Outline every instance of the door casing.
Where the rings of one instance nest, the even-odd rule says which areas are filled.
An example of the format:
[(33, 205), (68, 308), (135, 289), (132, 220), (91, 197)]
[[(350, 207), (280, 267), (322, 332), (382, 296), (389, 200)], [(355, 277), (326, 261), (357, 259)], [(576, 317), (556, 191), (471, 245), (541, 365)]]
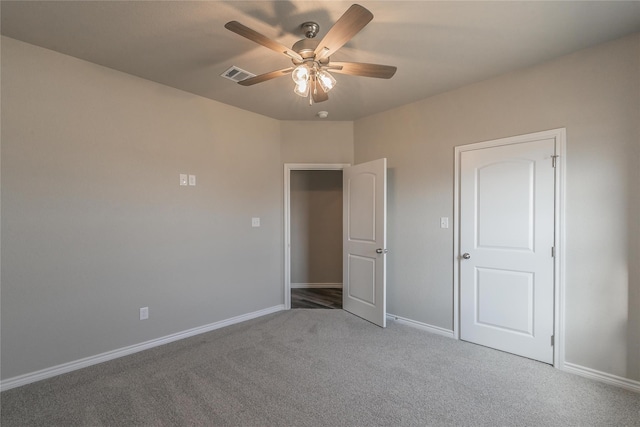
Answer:
[(291, 175), (291, 171), (298, 170), (341, 170), (352, 165), (347, 163), (286, 163), (284, 165), (284, 257), (284, 302), (285, 310), (291, 309), (291, 216), (291, 189), (290, 185)]
[(562, 370), (565, 356), (564, 351), (564, 329), (565, 321), (564, 317), (565, 295), (565, 252), (564, 248), (565, 234), (565, 181), (566, 159), (566, 128), (559, 128), (550, 130), (487, 141), (455, 147), (454, 186), (454, 249), (453, 253), (454, 263), (454, 314), (453, 335), (455, 339), (460, 339), (460, 264), (461, 260), (460, 247), (460, 189), (461, 153), (473, 150), (515, 144), (553, 137), (556, 143), (555, 196), (554, 221), (555, 226), (554, 243), (556, 250), (554, 261), (554, 347), (553, 351), (554, 361), (553, 366)]

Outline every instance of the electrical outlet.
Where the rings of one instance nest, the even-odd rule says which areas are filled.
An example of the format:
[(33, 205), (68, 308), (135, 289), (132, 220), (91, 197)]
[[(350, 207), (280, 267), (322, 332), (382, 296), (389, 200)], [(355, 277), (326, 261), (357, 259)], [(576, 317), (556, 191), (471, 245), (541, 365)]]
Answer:
[(149, 308), (147, 307), (141, 307), (139, 311), (140, 320), (145, 320), (149, 318)]

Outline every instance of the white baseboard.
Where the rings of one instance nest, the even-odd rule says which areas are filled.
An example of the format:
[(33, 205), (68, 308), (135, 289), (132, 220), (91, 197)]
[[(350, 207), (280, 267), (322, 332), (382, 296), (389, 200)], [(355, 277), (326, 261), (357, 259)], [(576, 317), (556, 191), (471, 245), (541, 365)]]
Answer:
[(0, 391), (3, 391), (49, 378), (97, 364), (125, 356), (162, 345), (193, 336), (204, 333), (284, 310), (283, 304), (241, 315), (224, 320), (176, 333), (141, 343), (118, 349), (70, 362), (0, 381)]
[(613, 385), (629, 390), (640, 393), (640, 381), (637, 381), (599, 371), (564, 361), (562, 369), (563, 371)]
[(293, 289), (308, 288), (340, 288), (344, 287), (342, 283), (291, 283), (291, 288)]
[(454, 334), (452, 330), (450, 330), (409, 319), (398, 316), (393, 314), (387, 313), (387, 317), (401, 324), (407, 325), (433, 333), (450, 338), (454, 338)]

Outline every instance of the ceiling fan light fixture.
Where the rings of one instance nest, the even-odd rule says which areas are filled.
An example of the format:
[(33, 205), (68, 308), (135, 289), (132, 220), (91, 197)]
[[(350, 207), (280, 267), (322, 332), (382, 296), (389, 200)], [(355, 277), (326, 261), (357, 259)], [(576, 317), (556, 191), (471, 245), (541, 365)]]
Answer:
[(308, 81), (304, 81), (299, 83), (298, 84), (297, 82), (293, 92), (302, 97), (305, 97), (309, 96), (310, 90), (310, 86)]
[(310, 77), (310, 71), (309, 67), (305, 64), (301, 64), (294, 69), (292, 73), (292, 78), (296, 85), (300, 85), (303, 83), (307, 83)]
[(335, 78), (329, 73), (325, 71), (321, 70), (317, 72), (317, 79), (320, 84), (325, 91), (326, 92), (328, 92), (335, 86), (336, 82)]

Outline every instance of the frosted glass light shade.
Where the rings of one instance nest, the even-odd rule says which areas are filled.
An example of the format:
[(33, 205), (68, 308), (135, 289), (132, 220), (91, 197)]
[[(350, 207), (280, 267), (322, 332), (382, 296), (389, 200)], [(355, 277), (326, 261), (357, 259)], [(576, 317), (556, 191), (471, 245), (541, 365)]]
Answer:
[(309, 95), (310, 87), (308, 81), (302, 81), (301, 83), (297, 83), (295, 87), (294, 92), (298, 95), (303, 97), (307, 97)]
[(317, 79), (322, 87), (325, 91), (326, 92), (328, 92), (335, 86), (336, 82), (335, 78), (332, 75), (325, 71), (319, 71), (317, 74)]
[(292, 73), (292, 78), (296, 85), (300, 85), (301, 83), (305, 83), (309, 81), (310, 72), (309, 68), (304, 64), (302, 64), (295, 68)]

